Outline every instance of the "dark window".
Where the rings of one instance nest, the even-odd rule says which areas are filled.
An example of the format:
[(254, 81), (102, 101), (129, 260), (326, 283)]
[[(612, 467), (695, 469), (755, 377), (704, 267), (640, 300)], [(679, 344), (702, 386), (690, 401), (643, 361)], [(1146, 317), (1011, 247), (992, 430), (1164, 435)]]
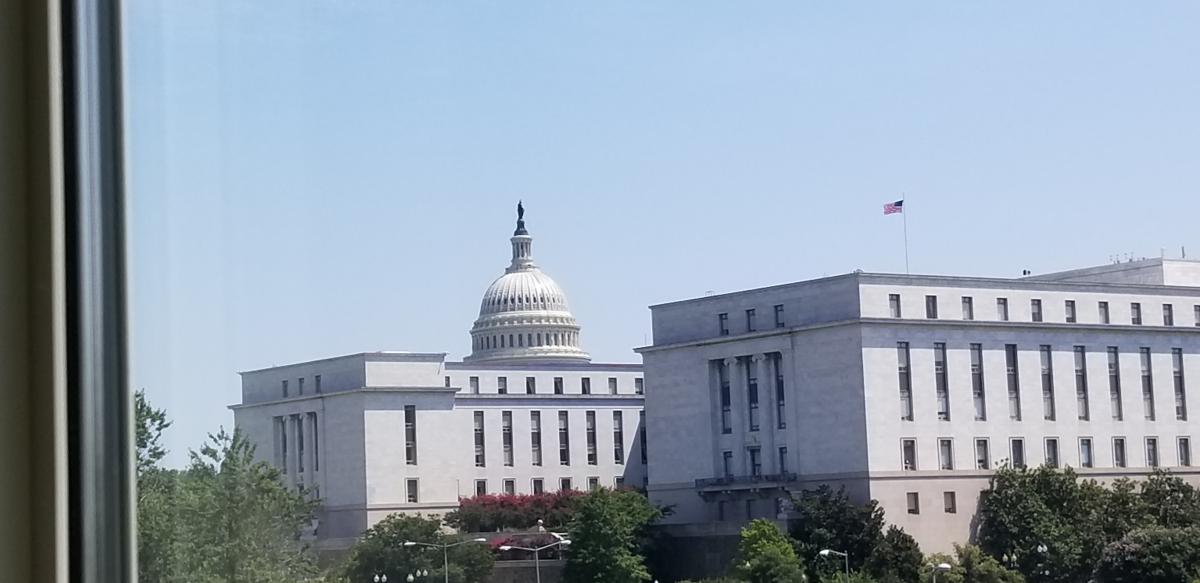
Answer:
[(991, 469), (989, 443), (987, 439), (975, 439), (976, 469), (986, 470)]
[(572, 481), (571, 478), (560, 478), (560, 491), (569, 491), (573, 489)]
[(1010, 419), (1019, 421), (1022, 419), (1021, 410), (1021, 401), (1019, 380), (1018, 357), (1017, 345), (1008, 343), (1005, 347), (1008, 388), (1008, 396)]
[(320, 394), (322, 393), (322, 375), (314, 375), (314, 389), (315, 393)]
[(1057, 468), (1059, 465), (1059, 457), (1058, 438), (1045, 438), (1045, 465), (1052, 468)]
[(469, 379), (469, 386), (471, 394), (479, 394), (479, 377), (475, 376), (471, 376)]
[(775, 327), (780, 328), (785, 326), (784, 315), (784, 306), (781, 304), (774, 306), (774, 319)]
[(1090, 419), (1090, 411), (1086, 363), (1086, 350), (1084, 346), (1074, 346), (1074, 357), (1075, 383), (1077, 403), (1078, 420), (1086, 420)]
[(624, 452), (623, 414), (621, 410), (613, 411), (613, 425), (614, 463), (620, 465), (624, 464), (625, 457)]
[(749, 431), (759, 431), (759, 398), (758, 383), (756, 373), (758, 367), (748, 360), (744, 367), (746, 371), (748, 411)]
[(1109, 303), (1106, 301), (1100, 301), (1098, 305), (1099, 313), (1099, 319), (1100, 323), (1105, 324), (1110, 324), (1110, 318)]
[(1146, 449), (1146, 467), (1155, 468), (1159, 467), (1158, 443), (1156, 438), (1152, 437), (1148, 437), (1145, 439)]
[(1154, 420), (1156, 416), (1155, 413), (1155, 404), (1153, 384), (1151, 351), (1149, 347), (1143, 347), (1139, 349), (1144, 417), (1147, 420)]
[(937, 296), (933, 295), (928, 295), (925, 297), (926, 311), (926, 317), (930, 319), (934, 319), (938, 318)]
[(1190, 467), (1191, 465), (1190, 439), (1187, 437), (1179, 437), (1177, 440), (1177, 445), (1179, 466), (1184, 467)]
[(902, 442), (902, 466), (904, 470), (917, 470), (917, 464), (916, 441), (913, 439), (904, 439)]
[(641, 376), (634, 379), (635, 390), (635, 394), (640, 395), (644, 394), (644, 380)]
[(1125, 444), (1125, 438), (1117, 437), (1113, 439), (1113, 453), (1114, 467), (1122, 468), (1127, 467), (1127, 462)]
[(719, 334), (723, 336), (725, 335), (729, 335), (728, 320), (728, 313), (719, 313), (718, 316), (719, 330)]
[(480, 479), (475, 481), (475, 492), (476, 496), (483, 496), (487, 494), (487, 480)]
[(588, 492), (596, 492), (599, 488), (599, 477), (588, 477)]
[(909, 492), (906, 494), (907, 510), (908, 514), (919, 515), (920, 513), (920, 508), (919, 493), (915, 492)]
[(1074, 323), (1077, 321), (1076, 308), (1076, 304), (1074, 300), (1065, 300), (1065, 314), (1066, 322), (1070, 323)]
[(938, 413), (938, 420), (950, 421), (950, 401), (948, 385), (948, 380), (946, 347), (945, 343), (934, 343), (934, 350), (935, 378), (935, 385)]
[(902, 317), (901, 300), (900, 294), (889, 294), (889, 305), (891, 317), (896, 318)]
[(777, 429), (786, 429), (786, 402), (784, 380), (782, 369), (782, 355), (776, 354), (773, 358), (773, 368), (775, 372), (776, 415)]
[(564, 393), (564, 382), (563, 377), (553, 377), (553, 390), (554, 394), (560, 395)]
[(1114, 420), (1123, 420), (1123, 410), (1120, 379), (1119, 356), (1119, 352), (1117, 347), (1108, 347), (1107, 351), (1108, 361), (1108, 369), (1110, 393), (1110, 403), (1112, 418)]
[(757, 447), (753, 447), (748, 449), (750, 464), (750, 475), (755, 477), (762, 476), (762, 470), (761, 449)]
[(718, 371), (721, 408), (721, 421), (723, 434), (732, 434), (731, 394), (730, 379), (730, 366), (724, 361), (717, 361), (717, 367)]
[(734, 475), (733, 470), (733, 453), (730, 451), (724, 451), (722, 455), (723, 467), (723, 476), (727, 477), (731, 477)]
[(317, 415), (314, 411), (307, 413), (311, 434), (310, 439), (313, 458), (313, 471), (320, 471), (320, 453), (318, 437)]
[(756, 312), (754, 308), (745, 310), (746, 324), (746, 328), (748, 332), (756, 331)]
[(962, 318), (965, 320), (974, 320), (973, 298), (969, 296), (964, 296), (961, 298), (962, 308)]
[(1034, 322), (1043, 322), (1042, 301), (1039, 299), (1031, 299), (1031, 320)]
[(1040, 348), (1042, 389), (1044, 416), (1044, 420), (1055, 420), (1056, 414), (1054, 388), (1054, 380), (1052, 356), (1052, 346), (1043, 344)]
[(527, 376), (525, 386), (526, 394), (536, 394), (536, 378), (531, 376)]
[(778, 471), (781, 473), (788, 473), (788, 464), (787, 460), (788, 456), (788, 451), (787, 447), (778, 447)]
[(897, 342), (898, 376), (900, 400), (900, 411), (902, 420), (912, 421), (914, 419), (909, 352), (909, 344), (906, 342)]
[(541, 416), (539, 411), (530, 411), (531, 437), (531, 457), (533, 466), (542, 466), (542, 439)]
[(507, 495), (515, 495), (515, 480), (511, 479), (505, 479), (503, 482), (504, 493)]
[(510, 467), (514, 465), (512, 411), (502, 411), (502, 437), (503, 457), (504, 465)]
[(997, 298), (997, 316), (1000, 321), (1009, 321), (1009, 315), (1008, 302), (1007, 298)]
[(1025, 459), (1024, 440), (1019, 438), (1015, 438), (1010, 440), (1011, 454), (1010, 461), (1013, 468), (1021, 469), (1026, 467)]
[(944, 508), (944, 513), (953, 514), (957, 513), (956, 493), (951, 491), (943, 492)]
[(475, 455), (475, 467), (485, 467), (486, 463), (485, 441), (484, 430), (484, 414), (481, 410), (474, 412), (474, 433)]
[(1091, 438), (1080, 438), (1079, 442), (1080, 454), (1080, 466), (1084, 468), (1091, 468), (1094, 466), (1094, 462), (1092, 442)]
[(1194, 326), (1200, 326), (1200, 305), (1194, 305)]
[(608, 382), (609, 394), (617, 394), (618, 390), (618, 381), (616, 377), (609, 377)]
[(1177, 420), (1187, 420), (1188, 416), (1187, 412), (1186, 395), (1183, 361), (1183, 353), (1181, 348), (1172, 348), (1173, 382), (1175, 406)]
[(596, 416), (595, 411), (585, 411), (585, 420), (587, 461), (588, 465), (598, 465), (597, 437), (596, 434)]
[[(640, 461), (644, 467), (647, 463), (648, 458), (647, 453), (647, 433), (645, 411), (639, 411), (639, 437)], [(643, 478), (645, 481), (645, 476)]]
[(972, 388), (973, 398), (975, 413), (975, 420), (986, 420), (986, 404), (983, 363), (982, 344), (974, 343), (970, 345)]
[(289, 397), (289, 380), (282, 380), (282, 394), (284, 398)]
[(1134, 325), (1141, 325), (1142, 321), (1141, 304), (1135, 302), (1131, 304), (1131, 323)]
[(1173, 304), (1163, 304), (1162, 308), (1163, 312), (1163, 326), (1174, 326)]
[(534, 495), (539, 495), (544, 493), (544, 480), (541, 478), (532, 478), (532, 491)]
[(560, 465), (570, 465), (569, 419), (567, 411), (558, 411), (558, 431), (560, 459)]
[(417, 440), (416, 411), (415, 406), (404, 406), (405, 432), (405, 441), (406, 465), (417, 465)]
[(581, 380), (581, 393), (585, 395), (591, 394), (591, 377), (583, 377)]
[(406, 480), (407, 502), (410, 503), (418, 503), (419, 501), (418, 480), (411, 478)]
[(444, 379), (444, 387), (448, 388), (451, 387), (451, 377), (449, 376), (445, 376)]
[(953, 443), (951, 439), (938, 439), (939, 453), (939, 468), (942, 470), (954, 470), (953, 453)]
[[(297, 379), (297, 383), (298, 395), (304, 395), (304, 383), (305, 379), (302, 377)], [(449, 386), (448, 384), (445, 386)]]
[(498, 394), (507, 394), (507, 378), (502, 376), (497, 378), (497, 390)]

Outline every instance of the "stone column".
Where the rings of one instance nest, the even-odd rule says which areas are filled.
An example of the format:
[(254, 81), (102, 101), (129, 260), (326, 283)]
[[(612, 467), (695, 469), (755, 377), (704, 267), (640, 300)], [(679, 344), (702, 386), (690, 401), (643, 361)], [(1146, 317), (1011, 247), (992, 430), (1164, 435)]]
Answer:
[(730, 442), (735, 466), (734, 475), (740, 475), (749, 474), (746, 449), (746, 443), (748, 427), (748, 412), (744, 374), (739, 364), (739, 358), (726, 358), (725, 363), (730, 384), (731, 400), (731, 418), (732, 438)]
[(314, 437), (316, 434), (316, 416), (305, 413), (301, 415), (301, 421), (304, 425), (305, 447), (304, 453), (305, 457), (305, 481), (306, 486), (311, 487), (316, 483), (315, 477), (316, 467), (315, 469), (316, 450), (315, 452), (316, 441)]
[(774, 380), (770, 365), (771, 361), (767, 354), (756, 354), (753, 358), (757, 378), (760, 414), (760, 426), (763, 462), (763, 474), (777, 473), (777, 452), (774, 439), (776, 430), (774, 388)]
[(286, 465), (288, 469), (288, 483), (293, 486), (299, 481), (299, 445), (296, 418), (293, 414), (289, 414), (285, 417), (286, 421), (286, 426), (288, 447)]

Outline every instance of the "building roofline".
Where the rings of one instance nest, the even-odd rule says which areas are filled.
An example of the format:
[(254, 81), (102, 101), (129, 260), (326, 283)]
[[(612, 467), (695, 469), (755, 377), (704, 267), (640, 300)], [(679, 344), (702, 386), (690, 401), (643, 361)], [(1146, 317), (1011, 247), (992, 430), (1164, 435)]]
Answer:
[(584, 370), (607, 371), (622, 371), (637, 372), (643, 370), (643, 365), (639, 363), (594, 363), (590, 362), (576, 363), (535, 362), (521, 363), (490, 364), (486, 362), (468, 361), (447, 361), (446, 370), (552, 370), (561, 371)]
[(242, 375), (267, 371), (271, 370), (332, 361), (360, 358), (365, 362), (380, 361), (408, 361), (415, 362), (444, 361), (447, 352), (418, 352), (396, 351), (376, 351), (374, 352), (363, 352), (320, 358), (312, 360), (289, 363), (254, 369), (239, 371), (238, 375)]

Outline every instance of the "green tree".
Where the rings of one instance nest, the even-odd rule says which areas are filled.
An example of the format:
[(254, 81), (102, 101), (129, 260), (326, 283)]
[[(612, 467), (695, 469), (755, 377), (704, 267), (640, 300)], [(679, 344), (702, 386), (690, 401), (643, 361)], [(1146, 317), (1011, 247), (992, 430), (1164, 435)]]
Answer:
[(813, 560), (822, 549), (830, 549), (848, 553), (850, 567), (857, 570), (863, 568), (869, 558), (883, 542), (884, 513), (875, 500), (861, 505), (851, 503), (843, 488), (836, 491), (825, 485), (815, 490), (807, 490), (792, 498), (796, 516), (790, 531), (798, 555), (810, 561), (810, 578), (815, 580), (821, 572), (832, 574), (842, 571), (842, 560)]
[(1181, 528), (1200, 526), (1200, 492), (1195, 488), (1177, 476), (1173, 476), (1164, 470), (1157, 469), (1149, 478), (1141, 483), (1140, 497), (1144, 507), (1156, 524), (1164, 528)]
[(287, 583), (313, 575), (315, 570), (312, 554), (298, 539), (303, 530), (311, 525), (315, 502), (304, 492), (291, 489), (282, 483), (279, 470), (254, 458), (254, 448), (239, 431), (231, 435), (222, 430), (197, 452), (191, 452), (191, 465), (180, 475), (177, 490), (177, 575), (184, 580), (208, 583)]
[(792, 544), (772, 521), (756, 518), (741, 530), (737, 557), (734, 570), (739, 579), (751, 583), (799, 583), (804, 581), (804, 565), (796, 555)]
[(579, 502), (569, 528), (571, 542), (564, 577), (565, 583), (634, 583), (651, 579), (638, 545), (647, 527), (660, 517), (661, 512), (640, 493), (631, 491), (618, 491), (602, 488), (584, 496)]
[(1024, 583), (1025, 579), (1020, 573), (1005, 568), (996, 560), (982, 551), (979, 547), (970, 545), (966, 546), (955, 545), (955, 555), (935, 554), (930, 556), (922, 567), (918, 581), (931, 581), (934, 567), (941, 564), (951, 565), (951, 571), (938, 573), (938, 583)]
[[(350, 581), (371, 581), (375, 574), (387, 574), (391, 581), (403, 581), (404, 575), (418, 570), (429, 570), (431, 580), (443, 581), (443, 556), (441, 550), (420, 546), (404, 546), (403, 542), (410, 541), (442, 544), (458, 542), (456, 538), (444, 534), (441, 520), (419, 516), (392, 514), (377, 523), (365, 532), (363, 538), (353, 547), (345, 568), (345, 578)], [(455, 583), (477, 583), (484, 580), (492, 570), (494, 558), (490, 547), (482, 544), (467, 543), (447, 549), (449, 579)]]
[(160, 463), (167, 451), (161, 444), (162, 432), (171, 425), (164, 410), (152, 408), (142, 391), (138, 390), (135, 395), (135, 428), (138, 538), (138, 558), (139, 580), (145, 583), (156, 583), (172, 581), (172, 572), (174, 567), (175, 529), (175, 500), (177, 471), (162, 468)]
[(1095, 583), (1183, 583), (1197, 577), (1200, 572), (1200, 528), (1170, 529), (1155, 527), (1135, 531), (1106, 547), (1093, 575)]
[(924, 562), (924, 556), (917, 542), (902, 529), (895, 526), (889, 526), (881, 542), (868, 557), (865, 570), (883, 583), (906, 583), (917, 579)]

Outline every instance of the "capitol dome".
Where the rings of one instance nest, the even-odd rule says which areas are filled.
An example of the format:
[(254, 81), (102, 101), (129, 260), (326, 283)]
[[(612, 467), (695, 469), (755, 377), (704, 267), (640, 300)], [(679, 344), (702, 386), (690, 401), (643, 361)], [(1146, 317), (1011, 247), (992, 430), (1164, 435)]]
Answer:
[(489, 362), (513, 361), (589, 362), (591, 357), (579, 348), (579, 326), (569, 309), (565, 294), (553, 279), (541, 271), (533, 261), (531, 252), (532, 238), (525, 229), (523, 218), (524, 208), (519, 204), (517, 228), (510, 240), (512, 245), (512, 262), (505, 272), (488, 287), (482, 299), (478, 318), (471, 329), (472, 353), (464, 361)]

